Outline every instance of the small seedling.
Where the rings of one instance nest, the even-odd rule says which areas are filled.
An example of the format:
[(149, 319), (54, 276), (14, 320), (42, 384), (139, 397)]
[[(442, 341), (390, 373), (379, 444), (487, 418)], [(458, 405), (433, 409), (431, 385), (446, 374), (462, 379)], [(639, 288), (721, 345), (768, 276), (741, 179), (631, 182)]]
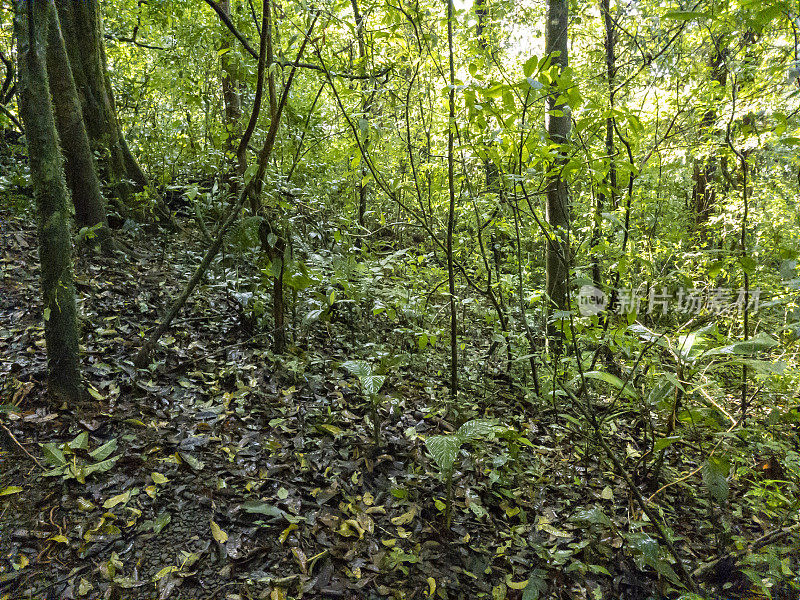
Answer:
[(377, 374), (371, 363), (360, 360), (352, 360), (342, 363), (343, 367), (358, 378), (361, 391), (371, 401), (374, 441), (376, 447), (380, 445), (380, 423), (378, 413), (378, 408), (381, 398), (379, 394), (380, 390), (385, 382), (387, 376)]
[(447, 495), (445, 513), (447, 526), (449, 529), (452, 523), (453, 473), (456, 458), (463, 444), (484, 438), (488, 438), (494, 435), (498, 427), (495, 421), (484, 419), (475, 419), (464, 423), (455, 433), (427, 437), (425, 442), (427, 447), (445, 478), (447, 489)]
[(44, 474), (45, 477), (61, 476), (63, 480), (75, 479), (82, 484), (86, 482), (86, 478), (94, 473), (109, 471), (119, 459), (119, 455), (109, 458), (117, 447), (117, 440), (113, 439), (90, 452), (88, 451), (89, 445), (88, 433), (82, 432), (71, 441), (60, 445), (52, 443), (41, 444), (45, 460), (54, 468)]

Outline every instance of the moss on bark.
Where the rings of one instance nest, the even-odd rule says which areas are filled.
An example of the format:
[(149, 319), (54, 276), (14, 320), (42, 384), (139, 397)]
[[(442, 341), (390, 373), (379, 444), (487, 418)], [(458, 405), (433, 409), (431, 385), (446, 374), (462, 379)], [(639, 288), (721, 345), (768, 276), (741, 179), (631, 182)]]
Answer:
[(80, 102), (71, 69), (56, 10), (52, 9), (50, 13), (47, 48), (47, 66), (49, 86), (53, 101), (56, 124), (65, 161), (66, 182), (70, 191), (75, 211), (76, 222), (81, 227), (97, 227), (97, 239), (105, 252), (110, 252), (113, 248), (113, 242), (108, 226), (105, 201), (102, 194), (86, 129)]
[(69, 214), (69, 196), (64, 177), (63, 160), (59, 146), (46, 70), (46, 43), (50, 11), (53, 7), (53, 0), (15, 0), (15, 26), (19, 49), (18, 54), (20, 82), (19, 89), (21, 114), (24, 123), (37, 210), (42, 291), (44, 302), (45, 334), (48, 362), (48, 389), (53, 401), (79, 402), (83, 396), (79, 360), (79, 335), (72, 266), (72, 245)]

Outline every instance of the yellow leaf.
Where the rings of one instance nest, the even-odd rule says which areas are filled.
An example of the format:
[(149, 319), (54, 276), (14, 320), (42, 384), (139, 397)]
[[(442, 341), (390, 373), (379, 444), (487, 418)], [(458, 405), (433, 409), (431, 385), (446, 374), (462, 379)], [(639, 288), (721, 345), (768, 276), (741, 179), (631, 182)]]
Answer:
[(381, 540), (381, 543), (385, 546), (390, 548), (395, 546), (397, 540), (394, 538), (388, 538), (390, 539), (385, 539)]
[(102, 393), (101, 393), (92, 386), (88, 384), (87, 389), (88, 391), (91, 396), (100, 401), (104, 400), (104, 397)]
[(327, 433), (335, 437), (339, 437), (343, 434), (343, 430), (336, 426), (329, 424), (321, 424), (316, 426), (318, 430), (324, 433)]
[(528, 584), (529, 580), (525, 580), (520, 582), (512, 582), (509, 575), (506, 580), (507, 586), (512, 589), (519, 590), (525, 589)]
[(295, 523), (291, 523), (287, 528), (283, 530), (279, 537), (280, 543), (283, 544), (286, 540), (291, 532), (298, 529), (298, 525)]
[(0, 496), (3, 496), (15, 494), (19, 493), (23, 491), (23, 488), (16, 486), (9, 486), (0, 491)]
[(220, 528), (218, 524), (217, 525), (213, 519), (209, 521), (213, 537), (218, 543), (223, 544), (228, 540), (228, 534)]
[(68, 544), (68, 539), (63, 535), (56, 535), (49, 538), (48, 537), (48, 541), (52, 541), (60, 543)]
[(286, 600), (287, 596), (285, 591), (281, 588), (273, 588), (270, 594), (270, 600)]
[(132, 492), (128, 491), (112, 497), (105, 501), (103, 505), (104, 508), (109, 509), (114, 507), (129, 500)]
[(163, 484), (168, 482), (169, 480), (167, 477), (162, 474), (158, 472), (153, 472), (152, 474), (151, 472), (151, 477), (154, 483), (157, 484)]
[(392, 524), (397, 525), (404, 525), (408, 524), (413, 520), (416, 515), (417, 511), (417, 506), (412, 506), (411, 510), (397, 517), (393, 517), (391, 520)]
[(433, 597), (436, 590), (436, 580), (432, 577), (429, 576), (427, 579), (428, 585), (429, 585), (428, 594), (429, 597)]
[(161, 579), (170, 573), (180, 570), (176, 565), (171, 565), (166, 567), (165, 567), (158, 571), (153, 577), (153, 581), (157, 581)]

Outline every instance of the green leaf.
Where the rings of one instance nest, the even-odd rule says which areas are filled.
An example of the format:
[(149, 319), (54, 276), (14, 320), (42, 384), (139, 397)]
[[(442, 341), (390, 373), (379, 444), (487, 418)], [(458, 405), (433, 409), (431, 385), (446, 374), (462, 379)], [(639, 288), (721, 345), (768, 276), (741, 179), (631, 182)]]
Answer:
[(23, 488), (18, 486), (8, 486), (1, 490), (0, 491), (0, 497), (3, 496), (11, 495), (19, 493), (23, 491)]
[(369, 362), (361, 360), (350, 360), (343, 363), (341, 366), (360, 379), (363, 377), (369, 376), (373, 374), (372, 366)]
[(167, 575), (174, 572), (178, 571), (179, 567), (175, 565), (170, 565), (159, 570), (153, 577), (153, 582), (158, 581)]
[(364, 392), (370, 396), (378, 393), (385, 382), (386, 377), (382, 375), (373, 375), (361, 378), (361, 384)]
[(703, 353), (702, 357), (706, 358), (714, 356), (727, 354), (750, 355), (773, 348), (779, 344), (776, 340), (767, 334), (762, 332), (750, 339), (745, 341), (739, 341), (726, 346), (711, 349)]
[(620, 378), (609, 373), (598, 371), (589, 371), (584, 374), (585, 377), (603, 381), (622, 391), (623, 394), (633, 399), (638, 398), (638, 393), (632, 388), (624, 383)]
[(157, 535), (171, 522), (171, 513), (164, 512), (157, 517), (153, 523), (153, 533)]
[(457, 434), (464, 442), (469, 441), (488, 436), (493, 435), (497, 426), (495, 421), (488, 419), (476, 419), (466, 422), (459, 427)]
[(650, 392), (647, 398), (648, 405), (656, 407), (673, 395), (675, 390), (675, 383), (669, 378), (663, 375), (661, 379), (658, 383)]
[(47, 443), (42, 445), (45, 460), (52, 465), (56, 467), (61, 467), (67, 464), (66, 458), (60, 448), (53, 443)]
[(728, 498), (729, 492), (729, 485), (727, 479), (728, 468), (727, 463), (715, 457), (710, 457), (705, 462), (702, 469), (702, 479), (704, 484), (714, 499), (719, 502), (723, 502)]
[(102, 461), (109, 457), (117, 448), (117, 440), (113, 439), (99, 447), (93, 451), (88, 454), (93, 459), (97, 461)]
[(534, 55), (529, 58), (523, 65), (523, 72), (525, 77), (527, 78), (531, 77), (536, 70), (538, 65), (538, 57)]
[(373, 367), (369, 362), (361, 360), (351, 360), (342, 363), (342, 367), (347, 370), (358, 378), (363, 392), (370, 396), (378, 393), (385, 382), (386, 377), (382, 375), (378, 375), (374, 374)]
[(572, 518), (577, 521), (582, 521), (598, 525), (603, 525), (610, 528), (613, 528), (613, 523), (605, 513), (598, 507), (596, 506), (590, 509), (578, 510)]
[(257, 500), (249, 501), (242, 504), (242, 508), (247, 512), (253, 514), (260, 514), (275, 518), (282, 518), (284, 514), (284, 511), (273, 505)]
[(314, 427), (319, 431), (323, 433), (327, 433), (335, 438), (341, 437), (344, 433), (344, 430), (334, 425), (330, 424), (318, 424)]
[(109, 459), (92, 464), (85, 467), (84, 474), (88, 476), (94, 473), (100, 473), (105, 472), (111, 469), (120, 457), (116, 456)]
[(79, 449), (84, 450), (88, 450), (88, 432), (82, 432), (71, 441), (68, 443), (69, 448), (74, 450)]
[(681, 439), (681, 436), (671, 436), (658, 439), (655, 443), (653, 447), (653, 452), (659, 452), (663, 450)]
[(448, 473), (453, 467), (458, 452), (462, 443), (461, 437), (457, 435), (436, 435), (427, 438), (425, 442), (428, 449), (441, 470)]
[(192, 470), (196, 471), (200, 471), (205, 467), (205, 463), (190, 454), (186, 452), (179, 452), (178, 454), (183, 461), (187, 463)]

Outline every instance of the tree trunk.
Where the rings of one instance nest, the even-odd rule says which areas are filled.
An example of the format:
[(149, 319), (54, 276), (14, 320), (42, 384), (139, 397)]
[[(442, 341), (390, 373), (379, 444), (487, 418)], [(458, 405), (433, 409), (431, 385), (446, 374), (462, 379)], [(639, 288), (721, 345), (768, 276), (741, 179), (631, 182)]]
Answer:
[(79, 335), (72, 267), (72, 248), (69, 221), (69, 197), (63, 173), (63, 160), (59, 146), (46, 71), (47, 32), (54, 0), (16, 0), (14, 4), (16, 33), (19, 45), (20, 109), (25, 128), (37, 213), (42, 288), (44, 304), (45, 334), (48, 362), (48, 390), (53, 400), (74, 404), (82, 400), (83, 392), (79, 362)]
[(108, 226), (105, 203), (95, 168), (94, 159), (85, 127), (81, 107), (60, 28), (57, 12), (53, 10), (50, 14), (50, 18), (47, 47), (47, 65), (49, 88), (52, 96), (56, 125), (65, 161), (64, 165), (66, 180), (75, 209), (76, 222), (81, 227), (97, 227), (96, 235), (103, 250), (107, 253), (113, 249), (111, 234)]
[[(226, 28), (222, 34), (222, 39), (220, 47), (221, 74), (223, 98), (227, 133), (226, 150), (232, 153), (235, 149), (234, 141), (238, 136), (239, 122), (242, 115), (241, 100), (238, 88), (238, 70), (231, 56), (232, 49), (230, 41), (230, 35)], [(230, 0), (220, 0), (219, 5), (223, 12), (230, 18)]]
[[(615, 108), (616, 40), (615, 25), (611, 15), (610, 6), (610, 0), (600, 0), (600, 7), (604, 22), (604, 42), (606, 69), (606, 82), (608, 91), (609, 109), (609, 114), (606, 119), (605, 144), (605, 152), (608, 163), (608, 170), (603, 182), (603, 189), (597, 193), (592, 239), (592, 247), (596, 248), (600, 243), (602, 235), (602, 216), (608, 202), (611, 210), (615, 210), (617, 206), (617, 180), (614, 137), (614, 118), (611, 112)], [(592, 260), (592, 277), (594, 285), (599, 288), (602, 284), (601, 277), (602, 264), (601, 258), (595, 249)]]
[(124, 202), (136, 191), (140, 191), (150, 184), (148, 179), (131, 153), (120, 127), (107, 69), (107, 63), (102, 34), (102, 21), (99, 2), (92, 0), (60, 0), (57, 5), (59, 19), (82, 109), (85, 125), (92, 149), (100, 155), (101, 175), (107, 183), (113, 186), (117, 197)]
[[(367, 166), (362, 161), (360, 173), (356, 187), (357, 201), (358, 199), (357, 220), (360, 235), (366, 231), (365, 221), (368, 199), (368, 185), (364, 183), (364, 179), (368, 172)], [(366, 62), (367, 58), (366, 45), (364, 37), (364, 18), (359, 9), (358, 0), (351, 0), (355, 21), (358, 46), (358, 72), (363, 77), (366, 72)], [(366, 150), (369, 146), (369, 123), (368, 114), (370, 110), (370, 96), (362, 89), (363, 96), (361, 110), (362, 118), (367, 124), (366, 128), (361, 128), (364, 138), (363, 145)], [(361, 237), (356, 237), (356, 247), (361, 247)], [(359, 85), (363, 88), (363, 80)]]
[(447, 256), (450, 317), (450, 397), (451, 403), (455, 405), (458, 389), (458, 360), (457, 351), (458, 347), (454, 260), (453, 251), (453, 242), (455, 218), (454, 144), (455, 112), (455, 77), (453, 32), (454, 10), (453, 0), (447, 0), (448, 43), (449, 55), (449, 85), (448, 104), (449, 108), (448, 131), (448, 184), (449, 204), (447, 224), (446, 250)]
[[(550, 236), (546, 249), (546, 292), (550, 310), (562, 311), (568, 309), (568, 287), (570, 254), (568, 234), (570, 223), (569, 204), (567, 183), (563, 175), (563, 168), (566, 162), (565, 152), (561, 150), (548, 175), (547, 194), (546, 219), (551, 228)], [(568, 64), (568, 0), (547, 0), (545, 51), (554, 65), (558, 65), (560, 73)], [(558, 144), (566, 144), (570, 133), (570, 111), (566, 104), (558, 102), (558, 91), (554, 89), (547, 99), (547, 108), (545, 116), (545, 126), (552, 142)], [(554, 339), (559, 335), (554, 324), (548, 324), (548, 338)]]
[[(704, 160), (700, 158), (694, 162), (693, 173), (692, 207), (695, 227), (702, 238), (706, 236), (706, 225), (713, 211), (716, 195), (714, 183), (719, 177), (718, 148), (710, 148), (708, 157)], [(716, 103), (724, 98), (727, 79), (727, 70), (725, 64), (727, 49), (722, 35), (712, 38), (713, 50), (709, 59), (709, 67), (711, 71), (712, 91), (713, 99), (711, 104), (704, 114), (698, 132), (698, 137), (702, 143), (713, 143), (711, 134), (716, 124), (717, 118)]]

